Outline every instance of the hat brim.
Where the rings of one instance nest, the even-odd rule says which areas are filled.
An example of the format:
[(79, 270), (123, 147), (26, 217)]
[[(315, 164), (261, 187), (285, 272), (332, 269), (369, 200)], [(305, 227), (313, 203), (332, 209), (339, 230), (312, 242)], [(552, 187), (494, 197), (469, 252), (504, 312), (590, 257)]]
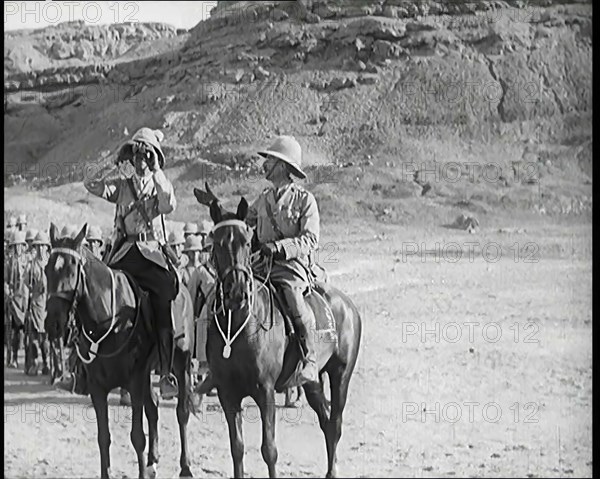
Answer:
[[(160, 167), (163, 168), (165, 163), (165, 157), (163, 151), (158, 143), (152, 142), (146, 139), (140, 139), (135, 140), (131, 139), (126, 141), (120, 148), (118, 156), (120, 157), (124, 154), (123, 150), (127, 147), (129, 148), (133, 146), (137, 142), (145, 143), (153, 147), (157, 153)], [(131, 157), (133, 157), (133, 153), (131, 153)]]
[(278, 152), (269, 150), (264, 150), (262, 151), (258, 151), (257, 153), (264, 158), (268, 156), (272, 156), (277, 158), (285, 162), (291, 169), (294, 175), (301, 179), (305, 179), (307, 176), (305, 172), (284, 155)]

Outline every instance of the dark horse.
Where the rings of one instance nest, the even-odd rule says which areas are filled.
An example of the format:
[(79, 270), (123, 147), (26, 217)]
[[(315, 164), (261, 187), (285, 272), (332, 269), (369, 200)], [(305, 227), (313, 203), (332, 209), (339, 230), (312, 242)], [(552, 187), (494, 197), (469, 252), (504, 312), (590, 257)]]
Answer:
[[(277, 448), (275, 442), (275, 388), (284, 367), (284, 354), (289, 343), (282, 316), (277, 309), (273, 309), (268, 289), (254, 279), (250, 264), (252, 230), (244, 222), (248, 209), (247, 201), (242, 197), (234, 219), (226, 219), (234, 215), (223, 211), (216, 200), (210, 204), (210, 213), (215, 225), (213, 232), (213, 258), (218, 274), (215, 303), (216, 315), (210, 323), (207, 344), (207, 357), (218, 391), (219, 399), (227, 419), (235, 477), (243, 477), (243, 447), (241, 401), (248, 396), (252, 397), (260, 410), (262, 422), (262, 455), (268, 467), (269, 477), (276, 477)], [(361, 333), (360, 313), (350, 299), (336, 288), (325, 286), (324, 297), (333, 312), (338, 343), (316, 342), (320, 376), (327, 372), (331, 388), (331, 405), (329, 410), (321, 383), (310, 383), (303, 385), (308, 403), (316, 413), (325, 438), (328, 460), (327, 477), (336, 477), (336, 447), (341, 436), (342, 416), (346, 401), (349, 383), (358, 355)], [(224, 342), (227, 336), (229, 345)], [(323, 320), (317, 317), (317, 323)]]
[[(57, 229), (52, 223), (50, 231), (52, 249), (46, 268), (48, 291), (46, 329), (52, 339), (62, 337), (73, 318), (77, 351), (84, 364), (90, 394), (96, 414), (102, 478), (108, 478), (110, 469), (109, 449), (111, 441), (108, 420), (108, 392), (117, 387), (125, 387), (131, 395), (132, 418), (131, 440), (137, 455), (140, 477), (155, 477), (158, 460), (158, 399), (151, 386), (151, 370), (157, 365), (157, 352), (154, 335), (151, 330), (147, 297), (124, 272), (109, 268), (81, 244), (87, 233), (87, 223), (75, 238), (56, 238)], [(192, 476), (189, 465), (186, 430), (191, 404), (191, 347), (182, 348), (180, 341), (175, 349), (173, 368), (179, 383), (177, 410), (181, 444), (180, 476)], [(143, 426), (143, 413), (148, 420), (149, 434), (148, 468), (144, 468), (144, 453), (146, 442)], [(180, 288), (180, 294), (186, 294), (191, 304), (186, 288)], [(179, 308), (175, 314), (183, 314), (184, 308)]]

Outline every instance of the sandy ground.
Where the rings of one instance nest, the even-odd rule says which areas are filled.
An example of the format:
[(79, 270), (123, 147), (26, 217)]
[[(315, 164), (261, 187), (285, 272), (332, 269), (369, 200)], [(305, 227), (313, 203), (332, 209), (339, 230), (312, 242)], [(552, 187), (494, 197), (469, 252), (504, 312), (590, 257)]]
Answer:
[[(380, 226), (328, 232), (322, 242), (327, 247), (321, 260), (330, 272), (333, 283), (351, 295), (362, 313), (364, 326), (361, 350), (351, 385), (338, 452), (338, 471), (341, 476), (465, 477), (484, 476), (570, 477), (592, 475), (592, 448), (591, 225), (526, 225), (527, 232), (497, 233), (497, 228), (474, 235), (439, 228), (424, 230)], [(99, 462), (94, 411), (88, 398), (55, 391), (45, 384), (46, 378), (28, 378), (20, 371), (5, 369), (4, 451), (5, 477), (99, 477)], [(313, 411), (306, 404), (300, 409), (277, 409), (278, 473), (282, 476), (323, 476), (327, 467), (323, 437)], [(193, 474), (202, 477), (230, 477), (232, 470), (226, 424), (216, 398), (206, 398), (200, 419), (190, 418), (189, 439)], [(128, 408), (118, 406), (118, 395), (111, 396), (112, 477), (136, 477), (137, 465), (129, 437), (130, 419)], [(174, 401), (162, 402), (160, 410), (160, 477), (174, 477), (179, 471), (179, 443)], [(260, 425), (254, 403), (247, 399), (244, 413), (245, 465), (248, 476), (263, 477), (267, 472), (260, 453)], [(438, 259), (422, 250), (453, 243), (463, 244), (474, 241), (472, 262), (467, 253), (459, 260), (450, 252)], [(402, 256), (410, 241), (417, 241), (417, 255)], [(494, 262), (496, 244), (503, 248), (501, 257)]]

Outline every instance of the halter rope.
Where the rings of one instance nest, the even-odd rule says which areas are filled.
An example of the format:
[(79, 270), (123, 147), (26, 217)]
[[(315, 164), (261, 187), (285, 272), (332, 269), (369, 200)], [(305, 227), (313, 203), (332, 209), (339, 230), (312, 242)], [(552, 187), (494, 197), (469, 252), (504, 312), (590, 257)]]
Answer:
[[(219, 285), (218, 291), (220, 292), (221, 306), (218, 311), (216, 307), (217, 300), (213, 304), (213, 313), (218, 330), (225, 343), (223, 351), (223, 358), (228, 359), (231, 354), (231, 346), (247, 325), (252, 315), (254, 304), (254, 278), (251, 270), (244, 266), (234, 265), (227, 268), (222, 278), (217, 277)], [(231, 337), (231, 322), (232, 310), (227, 307), (228, 319), (227, 335), (225, 335), (218, 319), (218, 313), (222, 308), (225, 312), (223, 286), (223, 282), (233, 271), (240, 271), (247, 275), (249, 279), (248, 286), (248, 295), (250, 299), (248, 306), (248, 313), (240, 328)], [(248, 230), (248, 226), (244, 221), (232, 219), (220, 222), (213, 227), (212, 232), (224, 226), (236, 226)], [(241, 309), (246, 301), (244, 301), (239, 309)]]
[[(82, 323), (81, 330), (85, 338), (91, 343), (88, 355), (89, 359), (84, 358), (80, 351), (78, 342), (74, 341), (77, 354), (83, 363), (87, 365), (92, 363), (97, 356), (99, 346), (104, 340), (111, 333), (115, 326), (116, 322), (116, 291), (114, 274), (111, 268), (108, 268), (111, 276), (111, 323), (107, 331), (98, 341), (94, 341), (87, 333)], [(60, 253), (70, 255), (78, 261), (78, 268), (77, 281), (73, 296), (71, 307), (69, 311), (69, 319), (73, 318), (76, 307), (77, 301), (77, 291), (79, 287), (79, 278), (85, 274), (82, 264), (85, 263), (85, 258), (77, 251), (67, 248), (56, 247), (51, 250), (50, 255)]]

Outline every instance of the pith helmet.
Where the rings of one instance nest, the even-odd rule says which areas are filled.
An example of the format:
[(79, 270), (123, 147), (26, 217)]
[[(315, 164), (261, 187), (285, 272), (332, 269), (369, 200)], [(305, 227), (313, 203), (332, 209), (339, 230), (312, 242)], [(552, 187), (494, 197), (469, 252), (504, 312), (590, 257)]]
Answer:
[(26, 233), (26, 241), (33, 241), (37, 235), (38, 233), (39, 232), (35, 229), (28, 229)]
[(202, 239), (198, 236), (194, 235), (192, 235), (187, 238), (185, 242), (184, 251), (202, 251), (203, 247), (202, 243)]
[(27, 218), (25, 214), (21, 214), (23, 215), (19, 215), (17, 222), (17, 226), (20, 225), (26, 225), (27, 223)]
[(272, 156), (285, 162), (290, 168), (294, 175), (302, 179), (306, 178), (306, 175), (301, 168), (301, 160), (302, 154), (300, 145), (295, 138), (291, 136), (284, 135), (276, 138), (273, 144), (268, 149), (259, 151), (258, 154), (264, 157)]
[(60, 235), (58, 235), (62, 238), (75, 238), (78, 232), (76, 228), (72, 225), (65, 225), (61, 231)]
[(97, 226), (92, 226), (88, 231), (88, 233), (86, 239), (88, 241), (92, 241), (94, 240), (99, 241), (103, 244), (104, 242), (101, 229)]
[(190, 234), (194, 235), (198, 233), (198, 224), (189, 222), (184, 225), (183, 233), (186, 234)]
[(204, 220), (200, 223), (199, 233), (206, 235), (208, 235), (211, 231), (213, 226), (210, 221)]
[(8, 224), (7, 226), (9, 227), (13, 227), (13, 228), (17, 226), (17, 219), (15, 216), (11, 216), (9, 219)]
[(33, 241), (32, 245), (44, 245), (51, 246), (49, 236), (46, 232), (42, 231), (38, 233)]
[(26, 233), (23, 231), (15, 231), (11, 239), (10, 245), (15, 245), (22, 244), (26, 245)]
[(124, 148), (129, 148), (137, 142), (141, 142), (153, 147), (157, 153), (160, 167), (163, 168), (165, 161), (165, 157), (160, 144), (164, 138), (164, 134), (159, 130), (154, 130), (148, 127), (144, 127), (135, 132), (130, 140), (127, 140), (121, 148), (119, 156), (120, 156)]
[(182, 231), (176, 230), (178, 231), (172, 231), (169, 235), (169, 237), (168, 244), (172, 246), (185, 243), (185, 239)]

